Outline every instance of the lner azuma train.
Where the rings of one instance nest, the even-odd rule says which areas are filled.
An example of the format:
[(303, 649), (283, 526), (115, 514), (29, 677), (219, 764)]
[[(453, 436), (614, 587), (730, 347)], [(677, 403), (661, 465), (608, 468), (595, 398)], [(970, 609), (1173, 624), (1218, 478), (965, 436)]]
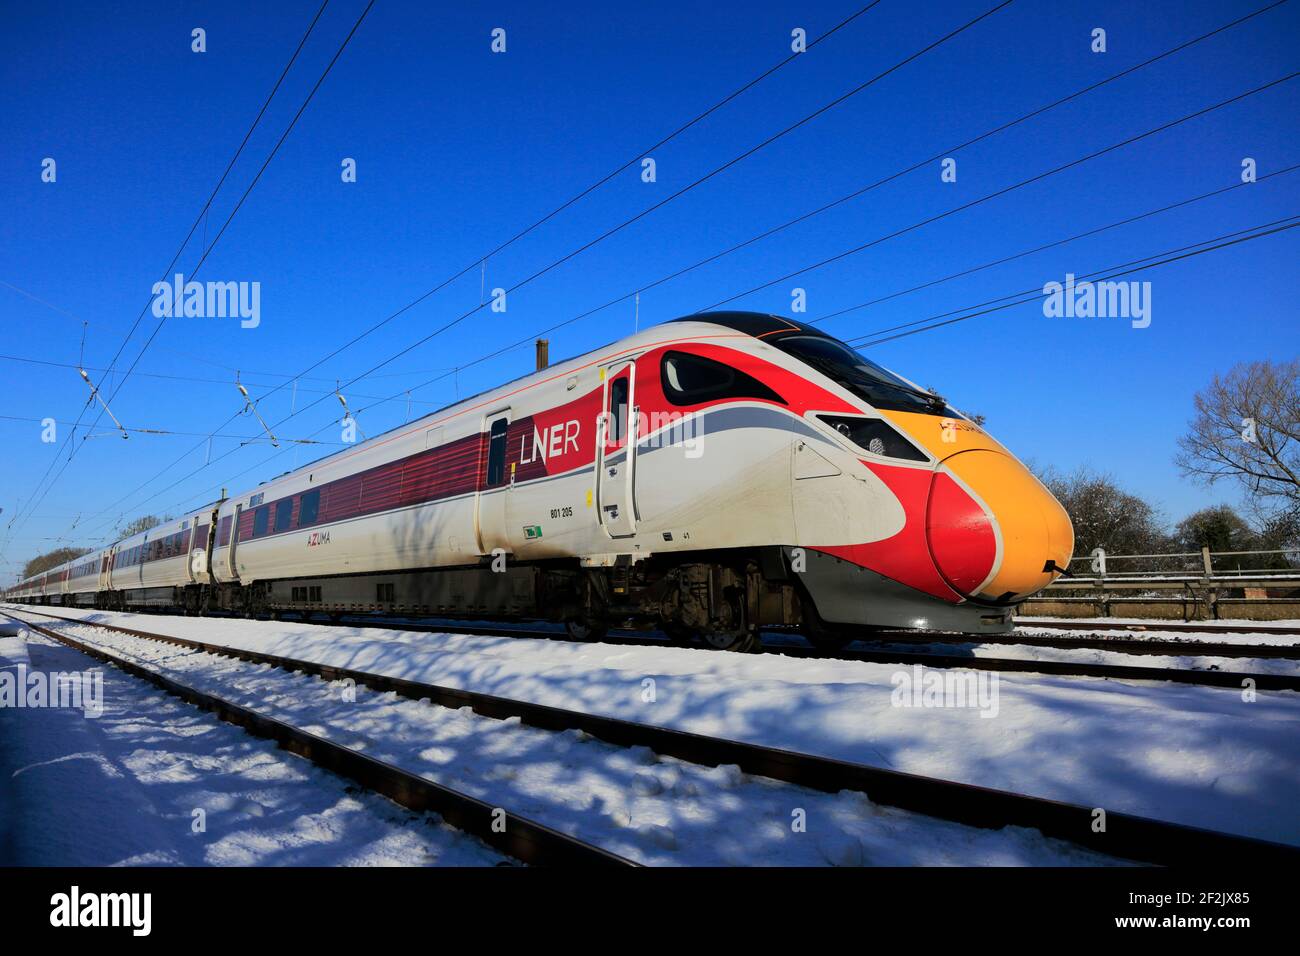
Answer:
[(938, 396), (881, 367), (815, 327), (773, 315), (718, 311), (672, 321), (493, 389), (23, 582), (7, 594), (13, 600), (117, 609), (174, 608), (192, 612), (363, 614), (563, 621), (578, 636), (596, 636), (612, 624), (663, 628), (671, 637), (721, 648), (753, 649), (760, 626), (796, 625), (817, 643), (835, 644), (866, 628), (916, 628), (992, 634), (1009, 630), (1016, 605), (1052, 581), (1071, 558), (1074, 532), (1059, 502), (1008, 450)]

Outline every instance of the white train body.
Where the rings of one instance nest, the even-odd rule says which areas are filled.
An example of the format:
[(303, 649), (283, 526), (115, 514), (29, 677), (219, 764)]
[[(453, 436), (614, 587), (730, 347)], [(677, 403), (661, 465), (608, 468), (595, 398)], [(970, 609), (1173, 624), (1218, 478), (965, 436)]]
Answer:
[(96, 573), (50, 585), (64, 567), (10, 591), (12, 599), (47, 601), (93, 593), (101, 606), (169, 605), (248, 611), (389, 612), (542, 617), (604, 625), (628, 618), (716, 636), (719, 647), (765, 623), (801, 624), (824, 631), (860, 625), (1004, 630), (1014, 605), (1052, 580), (1069, 559), (1073, 538), (1063, 510), (1014, 457), (942, 400), (873, 365), (816, 329), (773, 316), (722, 312), (667, 323), (471, 398), (98, 552)]

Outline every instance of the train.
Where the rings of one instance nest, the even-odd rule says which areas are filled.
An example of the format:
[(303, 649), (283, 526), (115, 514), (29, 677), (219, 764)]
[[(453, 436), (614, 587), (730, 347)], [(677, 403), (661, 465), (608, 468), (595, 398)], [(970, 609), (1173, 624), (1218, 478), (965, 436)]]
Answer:
[(1005, 633), (1019, 604), (1055, 580), (1073, 555), (1073, 529), (1064, 508), (1019, 459), (944, 398), (881, 366), (811, 324), (771, 314), (727, 311), (688, 315), (536, 371), (29, 578), (4, 592), (8, 601), (125, 610), (149, 609), (246, 615), (357, 615), (558, 622), (579, 639), (596, 639), (611, 627), (658, 628), (674, 641), (740, 651), (757, 649), (762, 627), (796, 628), (817, 646), (837, 647), (865, 632), (896, 629)]

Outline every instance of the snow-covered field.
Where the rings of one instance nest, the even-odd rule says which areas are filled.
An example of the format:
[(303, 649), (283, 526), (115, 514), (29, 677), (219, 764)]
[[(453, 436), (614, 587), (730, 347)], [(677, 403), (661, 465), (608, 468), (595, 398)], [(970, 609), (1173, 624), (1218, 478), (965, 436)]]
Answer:
[[(644, 748), (617, 748), (577, 732), (553, 733), (522, 726), (517, 719), (495, 720), (357, 688), (354, 697), (344, 685), (77, 625), (74, 636), (178, 677), (181, 681), (258, 710), (562, 830), (641, 862), (657, 865), (897, 865), (922, 864), (1039, 865), (1104, 864), (1117, 862), (1019, 827), (990, 832), (875, 805), (858, 793), (825, 794), (743, 774), (735, 767), (708, 768), (658, 756)], [(40, 813), (71, 811), (47, 791), (30, 794), (47, 807)], [(60, 652), (54, 643), (34, 635), (39, 654)], [(141, 811), (130, 807), (118, 826), (129, 831)], [(206, 862), (242, 862), (218, 856)], [(127, 710), (140, 703), (133, 695)], [(225, 806), (208, 811), (215, 817)]]
[[(1028, 674), (998, 675), (996, 708), (896, 706), (895, 687), (912, 669), (887, 664), (720, 653), (704, 650), (408, 632), (282, 622), (127, 615), (60, 609), (58, 613), (202, 640), (683, 729), (1260, 837), (1300, 845), (1300, 693), (1262, 692), (1250, 703), (1236, 690), (1164, 683), (1051, 677)], [(759, 825), (752, 819), (740, 845), (758, 839)], [(1246, 670), (1256, 662), (1230, 660), (1232, 670)], [(1153, 665), (1161, 659), (1125, 657), (1127, 661)]]
[[(346, 782), (171, 697), (141, 681), (103, 667), (103, 714), (92, 720), (69, 708), (0, 709), (0, 864), (77, 866), (138, 865), (492, 865), (505, 860), (498, 853), (429, 815), (412, 813)], [(0, 669), (76, 672), (100, 665), (64, 646), (34, 634), (27, 640), (0, 636)]]

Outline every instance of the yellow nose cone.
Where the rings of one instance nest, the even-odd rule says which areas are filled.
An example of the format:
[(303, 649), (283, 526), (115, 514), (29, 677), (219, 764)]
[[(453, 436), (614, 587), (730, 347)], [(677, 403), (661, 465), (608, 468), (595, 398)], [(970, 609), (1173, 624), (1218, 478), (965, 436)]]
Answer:
[(956, 453), (942, 462), (941, 468), (950, 471), (981, 501), (992, 515), (998, 538), (998, 554), (991, 577), (972, 596), (1004, 602), (1020, 600), (1048, 585), (1059, 575), (1052, 567), (1065, 568), (1072, 555), (1074, 540), (1072, 525), (1065, 510), (1045, 486), (1014, 458), (998, 450), (979, 449)]

